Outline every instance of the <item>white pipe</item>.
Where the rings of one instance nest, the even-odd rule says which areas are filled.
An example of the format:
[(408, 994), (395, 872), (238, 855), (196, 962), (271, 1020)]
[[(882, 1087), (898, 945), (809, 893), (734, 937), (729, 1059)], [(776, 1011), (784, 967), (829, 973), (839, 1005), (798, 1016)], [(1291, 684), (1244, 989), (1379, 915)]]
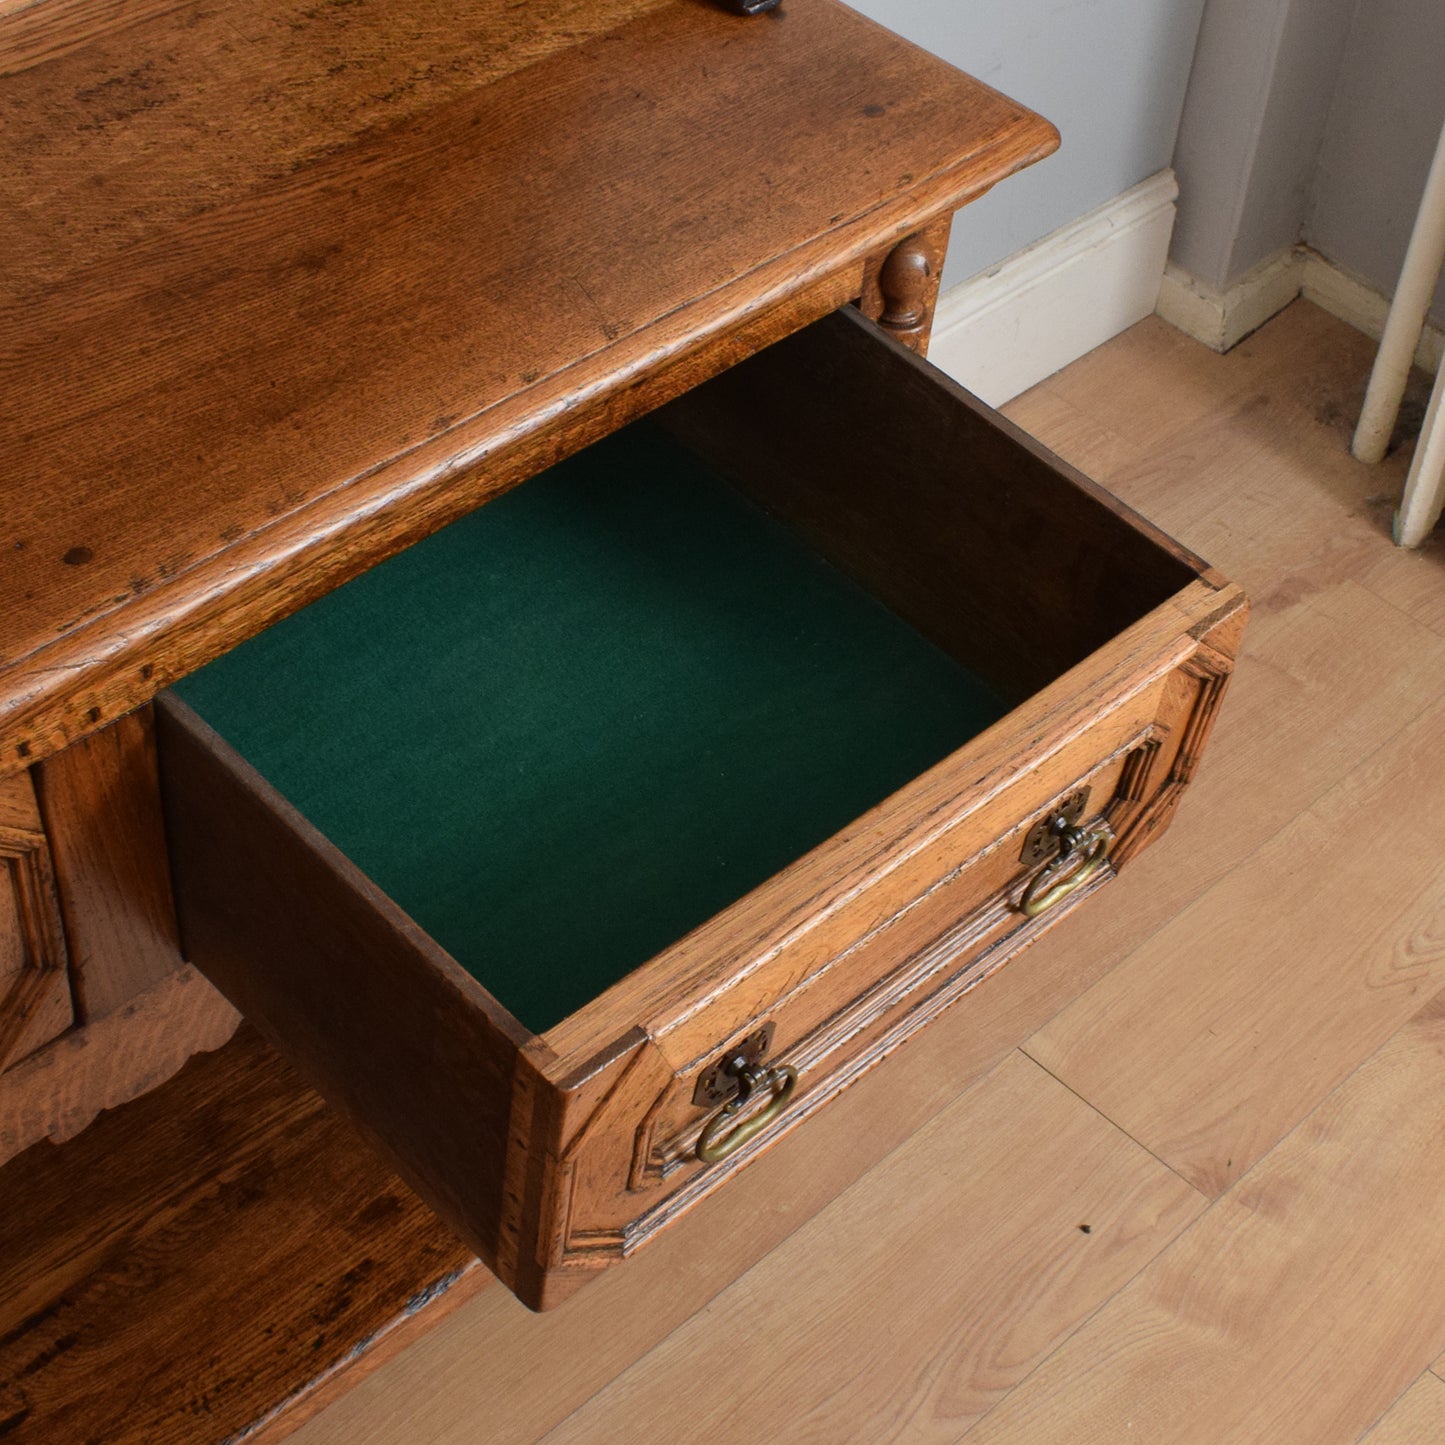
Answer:
[(1402, 503), (1394, 524), (1394, 540), (1401, 547), (1417, 547), (1426, 539), (1440, 518), (1445, 498), (1445, 364), (1437, 374), (1430, 402), (1408, 475)]
[(1376, 463), (1383, 459), (1396, 419), (1416, 347), (1442, 264), (1445, 260), (1445, 128), (1442, 128), (1418, 213), (1352, 445), (1353, 456), (1364, 462)]

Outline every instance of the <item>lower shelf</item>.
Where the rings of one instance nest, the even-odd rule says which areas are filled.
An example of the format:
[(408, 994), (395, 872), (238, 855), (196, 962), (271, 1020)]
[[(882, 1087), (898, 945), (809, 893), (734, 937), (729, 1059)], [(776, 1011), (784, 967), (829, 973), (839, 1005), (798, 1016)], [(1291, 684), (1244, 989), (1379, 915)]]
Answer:
[(66, 1146), (37, 1145), (0, 1172), (0, 1437), (8, 1444), (102, 1439), (109, 1445), (173, 1445), (262, 1437), (284, 1409), (288, 1428), (306, 1413), (295, 1408), (309, 1394), (320, 1403), (341, 1373), (381, 1361), (414, 1337), (425, 1304), (426, 1327), (493, 1279), (356, 1135), (245, 1025), (225, 1048), (193, 1059), (169, 1084), (103, 1117)]

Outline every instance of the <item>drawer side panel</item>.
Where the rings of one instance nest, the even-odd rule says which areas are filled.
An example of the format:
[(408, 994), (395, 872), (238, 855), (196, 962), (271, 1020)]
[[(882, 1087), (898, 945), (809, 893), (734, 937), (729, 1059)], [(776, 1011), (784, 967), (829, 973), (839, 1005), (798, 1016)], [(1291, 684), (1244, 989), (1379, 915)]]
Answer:
[(507, 1132), (517, 1055), (529, 1036), (183, 704), (167, 695), (156, 706), (163, 795), (183, 946), (187, 955), (287, 1057), (317, 1090), (356, 1124), (409, 1182), (489, 1265), (496, 1261)]

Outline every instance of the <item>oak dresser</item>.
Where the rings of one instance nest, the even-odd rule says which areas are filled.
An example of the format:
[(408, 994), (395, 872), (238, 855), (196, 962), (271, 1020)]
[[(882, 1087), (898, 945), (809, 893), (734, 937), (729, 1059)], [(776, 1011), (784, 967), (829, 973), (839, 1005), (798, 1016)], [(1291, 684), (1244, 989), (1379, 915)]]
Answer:
[[(549, 1308), (685, 1214), (1096, 891), (1167, 826), (1207, 741), (1246, 614), (1239, 591), (923, 360), (952, 212), (1057, 144), (1047, 122), (831, 0), (723, 4), (708, 0), (239, 0), (0, 0), (0, 859), (0, 1435), (17, 1439), (193, 1440), (282, 1433), (356, 1361), (381, 1357), (493, 1273), (534, 1309)], [(106, 1387), (145, 1372), (146, 1400)]]

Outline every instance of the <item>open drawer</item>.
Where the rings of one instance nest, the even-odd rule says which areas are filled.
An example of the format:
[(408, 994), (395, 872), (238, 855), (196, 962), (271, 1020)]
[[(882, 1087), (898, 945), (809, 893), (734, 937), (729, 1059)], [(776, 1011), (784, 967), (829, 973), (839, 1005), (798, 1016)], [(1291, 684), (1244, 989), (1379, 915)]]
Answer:
[(540, 1308), (649, 1239), (1091, 893), (1167, 823), (1204, 747), (1244, 619), (1242, 594), (855, 313), (842, 311), (770, 348), (350, 583), (198, 673), (158, 704), (160, 759), (185, 952), (389, 1158), (525, 1302)]

